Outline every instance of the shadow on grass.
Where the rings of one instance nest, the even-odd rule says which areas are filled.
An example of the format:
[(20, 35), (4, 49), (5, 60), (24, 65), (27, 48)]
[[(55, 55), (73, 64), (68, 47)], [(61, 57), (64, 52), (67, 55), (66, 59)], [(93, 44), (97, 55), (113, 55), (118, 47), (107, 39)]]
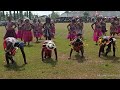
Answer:
[(77, 62), (80, 63), (84, 63), (82, 62), (86, 61), (85, 57), (80, 56), (80, 54), (76, 54), (75, 57), (74, 61), (75, 60), (79, 61)]
[(4, 65), (4, 66), (7, 70), (8, 71), (12, 70), (17, 71), (22, 71), (26, 69), (24, 68), (22, 68), (26, 65), (24, 64), (20, 66), (18, 66), (16, 62), (14, 64)]
[(54, 67), (55, 67), (58, 61), (52, 59), (52, 58), (48, 58), (46, 59), (42, 62), (47, 63), (48, 63), (52, 65)]
[(25, 47), (33, 47), (33, 45), (25, 45)]
[(42, 42), (43, 41), (40, 41), (36, 42), (33, 43), (38, 44)]
[(104, 56), (104, 55), (99, 58), (106, 60), (111, 60), (113, 64), (114, 63), (120, 63), (119, 59), (120, 61), (120, 57), (108, 56)]

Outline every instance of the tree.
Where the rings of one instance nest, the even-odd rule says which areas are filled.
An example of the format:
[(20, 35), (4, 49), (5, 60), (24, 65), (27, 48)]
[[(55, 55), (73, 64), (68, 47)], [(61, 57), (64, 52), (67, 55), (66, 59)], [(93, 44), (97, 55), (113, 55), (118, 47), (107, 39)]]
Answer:
[(13, 12), (14, 20), (16, 20), (16, 15), (15, 11)]
[(32, 18), (32, 14), (30, 10), (29, 12), (29, 18), (31, 21)]
[(6, 19), (9, 15), (8, 12), (6, 12)]
[(1, 22), (1, 18), (2, 14), (0, 10), (0, 12), (0, 20)]
[(52, 11), (51, 15), (51, 19), (53, 19), (53, 20), (59, 17), (59, 14), (53, 11)]
[(28, 17), (27, 16), (27, 12), (24, 12), (24, 16)]
[(86, 22), (89, 16), (89, 13), (85, 11), (83, 14), (84, 16), (83, 17)]
[(84, 14), (84, 17), (89, 17), (89, 13), (85, 11), (83, 14)]
[(5, 20), (5, 13), (6, 12), (2, 11), (2, 19)]
[(18, 20), (19, 18), (19, 11), (17, 11), (17, 15), (16, 16)]
[(67, 14), (67, 18), (68, 16), (69, 11), (65, 11), (65, 13)]
[(20, 13), (20, 18), (23, 18), (23, 11), (18, 11), (20, 12), (19, 15)]
[(9, 16), (13, 17), (12, 16), (12, 12), (10, 11), (9, 11)]
[(26, 11), (27, 13), (27, 17), (29, 17), (29, 15), (28, 11)]

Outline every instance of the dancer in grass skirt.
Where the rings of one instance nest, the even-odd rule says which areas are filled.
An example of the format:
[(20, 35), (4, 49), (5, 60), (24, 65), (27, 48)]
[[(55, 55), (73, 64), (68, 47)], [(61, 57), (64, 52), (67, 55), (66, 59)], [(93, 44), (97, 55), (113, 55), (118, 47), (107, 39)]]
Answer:
[(51, 22), (52, 26), (52, 30), (51, 28), (52, 34), (52, 38), (56, 37), (55, 36), (55, 29), (56, 31), (55, 26), (53, 19)]
[(120, 37), (120, 21), (119, 19), (118, 29), (117, 33)]
[(116, 29), (116, 33), (115, 34), (119, 35), (119, 31), (120, 27), (119, 24), (119, 20), (116, 16), (114, 19), (114, 21)]
[(32, 31), (31, 31), (33, 27), (33, 25), (31, 24), (29, 19), (26, 19), (24, 24), (23, 25), (23, 30), (24, 28), (23, 34), (23, 38), (25, 45), (27, 41), (28, 42), (28, 46), (29, 45), (33, 38)]
[(17, 38), (17, 37), (15, 30), (16, 26), (17, 27), (16, 23), (12, 22), (12, 18), (10, 17), (7, 18), (8, 21), (5, 26), (6, 30), (6, 35), (5, 33), (4, 39), (6, 39), (8, 37), (12, 37)]
[(43, 25), (44, 31), (43, 32), (44, 36), (46, 39), (47, 40), (51, 40), (52, 36), (52, 28), (51, 19), (50, 18), (46, 18), (46, 21)]
[(43, 30), (42, 32), (43, 26), (43, 25), (40, 19), (38, 19), (39, 28), (38, 26), (39, 29), (40, 35), (39, 39), (40, 37), (40, 41), (43, 35)]
[(76, 34), (80, 34), (80, 36), (83, 40), (83, 29), (84, 25), (81, 18), (79, 20), (78, 18), (77, 27)]
[[(95, 44), (98, 45), (97, 41), (98, 43), (98, 38), (102, 36), (101, 25), (100, 18), (98, 17), (96, 22), (94, 22), (91, 26), (94, 32), (93, 36), (93, 40), (97, 43)], [(93, 28), (93, 25), (95, 25), (95, 28)]]
[(114, 37), (116, 33), (117, 29), (116, 24), (113, 22), (112, 21), (110, 28), (110, 36), (113, 36)]
[(76, 37), (76, 28), (77, 30), (76, 20), (74, 19), (72, 19), (71, 23), (67, 25), (68, 33), (67, 39), (70, 39), (70, 41), (74, 40)]
[(23, 19), (19, 19), (18, 22), (18, 27), (17, 38), (20, 38), (22, 41), (23, 35), (23, 28), (24, 20)]
[(103, 30), (101, 30), (103, 35), (106, 35), (107, 30), (106, 29), (106, 25), (105, 18), (102, 18), (101, 25), (101, 29)]
[(36, 42), (39, 42), (38, 39), (40, 36), (39, 28), (39, 24), (35, 18), (33, 21), (33, 25), (32, 23), (33, 27), (33, 31), (35, 39), (36, 37)]

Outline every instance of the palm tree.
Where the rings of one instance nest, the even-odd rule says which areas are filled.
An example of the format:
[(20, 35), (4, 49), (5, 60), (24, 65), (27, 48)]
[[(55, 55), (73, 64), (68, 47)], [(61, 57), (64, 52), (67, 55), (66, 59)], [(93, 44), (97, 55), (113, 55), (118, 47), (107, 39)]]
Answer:
[(27, 17), (29, 17), (29, 15), (28, 11), (26, 11), (27, 13)]
[(23, 11), (18, 11), (20, 12), (19, 15), (20, 13), (20, 18), (23, 18)]
[(13, 12), (9, 11), (9, 14), (12, 18), (12, 13)]
[(14, 20), (16, 20), (16, 15), (15, 10), (13, 14), (14, 16)]
[(0, 22), (1, 20), (2, 14), (0, 10)]
[(32, 14), (30, 10), (29, 12), (29, 18), (31, 21), (31, 14)]
[(27, 17), (27, 12), (24, 12), (24, 16)]
[(17, 11), (17, 19), (19, 19), (19, 11)]
[(9, 15), (8, 12), (6, 12), (6, 19)]
[(5, 14), (4, 10), (2, 14), (3, 20), (5, 20)]

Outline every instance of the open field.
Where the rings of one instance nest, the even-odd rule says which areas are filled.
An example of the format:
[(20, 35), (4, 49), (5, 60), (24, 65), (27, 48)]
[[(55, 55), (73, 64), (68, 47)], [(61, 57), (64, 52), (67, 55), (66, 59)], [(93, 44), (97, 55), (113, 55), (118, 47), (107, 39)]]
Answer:
[[(56, 39), (53, 40), (55, 41), (58, 51), (58, 61), (57, 63), (54, 59), (54, 54), (53, 57), (52, 56), (53, 60), (52, 59), (47, 61), (46, 63), (43, 63), (41, 59), (41, 48), (42, 44), (40, 43), (35, 43), (35, 40), (32, 42), (30, 47), (27, 47), (26, 45), (25, 50), (28, 64), (26, 65), (22, 65), (24, 64), (22, 56), (19, 49), (15, 57), (16, 65), (12, 65), (9, 67), (7, 67), (5, 66), (6, 62), (4, 62), (4, 53), (2, 44), (3, 40), (3, 37), (5, 33), (5, 31), (4, 27), (0, 27), (0, 71), (0, 78), (9, 79), (116, 79), (120, 78), (120, 37), (117, 36), (117, 44), (116, 57), (112, 57), (112, 52), (108, 54), (108, 58), (104, 57), (99, 58), (98, 56), (98, 52), (99, 46), (96, 46), (92, 39), (93, 32), (91, 28), (91, 23), (84, 24), (84, 30), (85, 30), (84, 34), (85, 42), (84, 40), (85, 46), (85, 51), (84, 56), (86, 57), (82, 59), (76, 52), (73, 53), (72, 58), (71, 60), (68, 60), (69, 53), (70, 49), (69, 42), (66, 38), (67, 34), (67, 27), (66, 29), (67, 24), (65, 23), (58, 23), (60, 24), (56, 24)], [(107, 24), (107, 29), (109, 29), (109, 25), (111, 24)], [(107, 34), (109, 35), (109, 30)]]

